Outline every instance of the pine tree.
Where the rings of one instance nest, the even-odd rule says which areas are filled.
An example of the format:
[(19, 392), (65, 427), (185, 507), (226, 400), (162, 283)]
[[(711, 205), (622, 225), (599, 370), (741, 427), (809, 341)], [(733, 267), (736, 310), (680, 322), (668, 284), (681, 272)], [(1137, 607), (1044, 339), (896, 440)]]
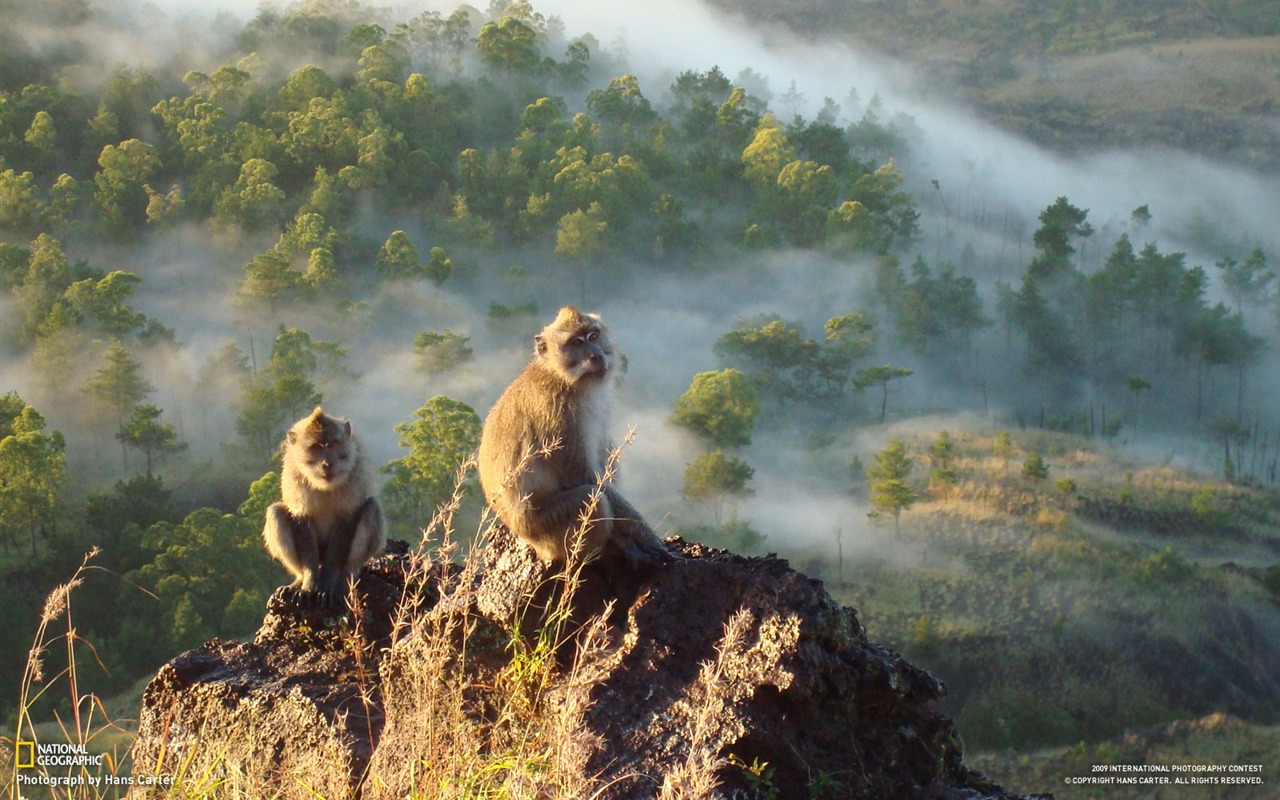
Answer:
[(895, 534), (900, 532), (900, 514), (916, 502), (917, 495), (907, 482), (913, 467), (913, 461), (907, 454), (905, 444), (899, 439), (894, 438), (888, 446), (874, 456), (875, 466), (867, 470), (867, 475), (870, 480), (870, 501), (878, 510), (892, 515), (895, 525)]

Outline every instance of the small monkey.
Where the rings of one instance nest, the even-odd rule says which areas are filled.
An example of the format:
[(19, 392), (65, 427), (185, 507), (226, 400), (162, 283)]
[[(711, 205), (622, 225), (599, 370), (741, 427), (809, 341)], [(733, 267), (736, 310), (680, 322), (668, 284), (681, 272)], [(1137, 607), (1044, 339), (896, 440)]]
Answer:
[(298, 602), (328, 606), (340, 605), (348, 578), (358, 573), (365, 561), (382, 550), (386, 541), (384, 516), (375, 495), (375, 473), (348, 421), (330, 416), (317, 406), (311, 414), (291, 426), (282, 445), (282, 500), (268, 507), (263, 535), (267, 551), (296, 577), (288, 588)]
[[(499, 397), (484, 423), (478, 455), (480, 481), (486, 498), (498, 517), (517, 537), (532, 546), (543, 561), (564, 562), (583, 509), (604, 471), (612, 447), (608, 437), (614, 347), (600, 317), (566, 306), (535, 338), (533, 359)], [(608, 551), (623, 558), (630, 567), (662, 567), (673, 558), (653, 530), (612, 485), (605, 487), (583, 545), (583, 555), (590, 558)]]

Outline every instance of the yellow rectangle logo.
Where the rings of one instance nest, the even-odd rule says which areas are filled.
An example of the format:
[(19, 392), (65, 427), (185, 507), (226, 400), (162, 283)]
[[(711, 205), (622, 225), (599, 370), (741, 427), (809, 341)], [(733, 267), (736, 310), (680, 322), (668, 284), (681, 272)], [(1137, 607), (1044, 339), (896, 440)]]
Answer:
[[(35, 767), (35, 759), (36, 747), (35, 742), (26, 742), (20, 741), (15, 744), (16, 769), (29, 769)], [(24, 759), (24, 748), (27, 756)]]

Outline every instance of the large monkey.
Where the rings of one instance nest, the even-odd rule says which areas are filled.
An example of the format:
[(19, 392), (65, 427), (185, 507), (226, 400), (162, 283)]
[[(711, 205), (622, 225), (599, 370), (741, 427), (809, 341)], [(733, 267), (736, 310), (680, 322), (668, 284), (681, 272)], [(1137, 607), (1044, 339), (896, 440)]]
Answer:
[[(479, 448), (479, 476), (485, 496), (499, 518), (516, 536), (532, 546), (543, 561), (564, 562), (585, 505), (604, 471), (611, 447), (608, 434), (614, 349), (601, 318), (567, 306), (535, 338), (534, 357), (493, 406), (485, 422)], [(582, 554), (588, 558), (612, 551), (633, 567), (656, 567), (668, 563), (672, 557), (653, 530), (613, 486), (606, 486), (585, 537)]]
[(385, 544), (385, 520), (375, 494), (375, 471), (348, 422), (328, 415), (319, 407), (291, 427), (282, 446), (282, 501), (268, 507), (263, 535), (267, 551), (296, 577), (290, 588), (297, 602), (336, 607), (344, 596), (347, 578), (357, 574), (366, 560), (380, 552)]

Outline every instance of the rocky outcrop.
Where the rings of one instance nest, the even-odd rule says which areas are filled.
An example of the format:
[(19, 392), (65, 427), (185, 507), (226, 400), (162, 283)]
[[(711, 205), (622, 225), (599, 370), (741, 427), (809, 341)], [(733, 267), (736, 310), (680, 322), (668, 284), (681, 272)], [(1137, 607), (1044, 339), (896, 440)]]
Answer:
[[(951, 722), (934, 708), (943, 684), (890, 650), (868, 640), (853, 610), (837, 605), (821, 586), (774, 557), (748, 558), (672, 538), (669, 545), (684, 558), (647, 580), (587, 571), (573, 607), (582, 620), (617, 595), (604, 646), (597, 647), (572, 738), (593, 743), (580, 765), (602, 798), (655, 798), (663, 781), (702, 754), (704, 769), (714, 770), (722, 796), (798, 798), (1006, 798), (1006, 793), (963, 765)], [(383, 556), (360, 576), (364, 613), (338, 622), (305, 615), (275, 599), (253, 643), (213, 641), (164, 665), (144, 694), (140, 734), (134, 752), (135, 773), (208, 781), (212, 796), (244, 786), (286, 797), (396, 798), (437, 794), (421, 783), (428, 730), (454, 735), (506, 713), (494, 700), (509, 680), (513, 631), (535, 636), (561, 584), (523, 547), (499, 536), (473, 569), (414, 570), (407, 555)], [(435, 699), (449, 684), (469, 706), (441, 725)], [(567, 641), (558, 652), (568, 684), (573, 642)], [(539, 694), (552, 714), (559, 689), (552, 684)], [(414, 601), (420, 624), (410, 625), (403, 599)], [(450, 663), (435, 676), (423, 666)]]

